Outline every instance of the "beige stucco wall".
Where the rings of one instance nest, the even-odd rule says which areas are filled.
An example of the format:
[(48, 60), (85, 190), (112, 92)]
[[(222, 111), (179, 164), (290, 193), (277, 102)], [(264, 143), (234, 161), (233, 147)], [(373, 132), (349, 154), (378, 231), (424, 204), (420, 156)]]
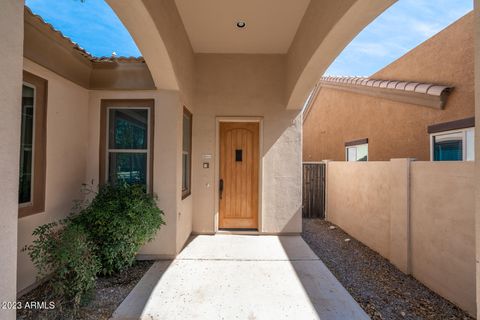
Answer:
[(68, 215), (71, 211), (74, 200), (82, 199), (81, 187), (85, 180), (88, 127), (87, 109), (89, 92), (79, 86), (24, 58), (24, 70), (48, 80), (47, 121), (48, 127), (47, 131), (46, 178), (46, 193), (45, 212), (18, 219), (18, 270), (17, 291), (21, 291), (35, 282), (36, 278), (36, 270), (26, 253), (20, 251), (22, 247), (31, 243), (33, 239), (31, 235), (34, 228), (40, 225), (60, 219)]
[(34, 228), (42, 224), (57, 220), (69, 214), (74, 200), (82, 199), (83, 195), (80, 191), (83, 183), (90, 184), (94, 189), (98, 184), (99, 162), (100, 99), (155, 99), (155, 138), (154, 161), (154, 192), (159, 196), (158, 203), (159, 207), (164, 210), (167, 225), (163, 227), (154, 240), (143, 247), (140, 252), (140, 257), (172, 257), (182, 248), (192, 229), (192, 196), (181, 200), (181, 167), (182, 117), (183, 107), (178, 92), (162, 90), (158, 91), (89, 91), (24, 58), (24, 69), (48, 80), (47, 124), (47, 139), (46, 209), (44, 213), (29, 216), (18, 220), (18, 278), (17, 291), (21, 292), (36, 282), (36, 271), (27, 254), (19, 250), (24, 246), (30, 244), (33, 239), (31, 235)]
[[(480, 182), (480, 161), (475, 161), (475, 174), (476, 180), (475, 187), (475, 197), (476, 201), (475, 216), (475, 226), (476, 248), (476, 290), (477, 318), (480, 318)], [(475, 105), (476, 127), (480, 129), (480, 0), (474, 0), (474, 28), (475, 50)], [(475, 135), (475, 147), (476, 159), (480, 159), (480, 130), (476, 130)]]
[(191, 106), (194, 87), (193, 77), (194, 73), (194, 54), (189, 40), (174, 0), (141, 0), (137, 1), (125, 0), (106, 0), (129, 31), (143, 55), (148, 65), (157, 88), (160, 89), (179, 90), (182, 100), (187, 104)]
[(384, 161), (394, 158), (415, 158), (419, 160), (430, 160), (430, 145), (427, 127), (432, 124), (461, 119), (474, 116), (474, 66), (473, 15), (469, 14), (372, 76), (379, 79), (413, 81), (451, 85), (455, 88), (448, 98), (444, 111), (392, 101), (384, 99), (322, 87), (303, 125), (303, 157), (305, 161), (319, 161), (324, 159), (345, 160), (345, 142), (365, 138), (369, 138), (369, 160)]
[(194, 86), (194, 53), (181, 18), (174, 0), (142, 0), (148, 11), (149, 11), (157, 29), (160, 33), (172, 63), (176, 78), (178, 82), (180, 94), (182, 98), (188, 105), (192, 105), (192, 101)]
[[(299, 109), (318, 79), (318, 75), (322, 73), (354, 36), (378, 15), (395, 2), (395, 0), (350, 0), (339, 3), (326, 0), (317, 0), (310, 3), (295, 36), (288, 53), (288, 67), (285, 60), (285, 65), (288, 69), (288, 79), (282, 93), (282, 97), (289, 109)], [(108, 4), (112, 7), (132, 35), (149, 65), (157, 88), (166, 89), (179, 89), (183, 98), (189, 103), (193, 102), (190, 98), (195, 86), (193, 74), (195, 70), (194, 53), (174, 0), (107, 0)], [(215, 19), (216, 12), (212, 12), (211, 19)], [(142, 24), (137, 23), (142, 20)]]
[(292, 43), (288, 51), (286, 93), (288, 108), (294, 109), (302, 107), (306, 99), (321, 75), (352, 39), (367, 25), (397, 0), (348, 0), (340, 1), (318, 0), (311, 1), (303, 18)]
[(475, 184), (474, 171), (475, 164), (471, 162), (411, 162), (406, 159), (397, 159), (387, 162), (327, 162), (327, 219), (340, 227), (351, 235), (388, 259), (401, 270), (412, 275), (431, 289), (459, 306), (471, 314), (476, 314), (475, 275), (475, 240), (474, 219), (475, 212), (474, 189)]
[[(283, 96), (285, 74), (284, 63), (285, 55), (243, 55), (197, 54), (196, 59), (196, 73), (195, 110), (193, 126), (193, 184), (194, 202), (193, 231), (201, 233), (215, 232), (216, 205), (218, 197), (217, 192), (217, 178), (215, 165), (216, 149), (216, 117), (260, 117), (263, 121), (261, 152), (261, 206), (260, 210), (261, 232), (301, 232), (301, 163), (300, 118), (297, 111), (288, 111), (285, 107)], [(211, 155), (210, 169), (202, 169), (203, 155)]]
[(474, 163), (462, 162), (412, 162), (411, 167), (411, 251), (412, 275), (433, 290), (466, 310), (471, 314), (475, 315), (476, 306), (475, 291), (475, 232), (474, 228), (475, 210), (475, 194)]
[(157, 90), (153, 91), (91, 91), (88, 107), (88, 133), (88, 148), (86, 181), (94, 185), (98, 185), (99, 166), (100, 108), (102, 99), (155, 99), (155, 120), (153, 186), (153, 191), (158, 197), (158, 206), (164, 211), (166, 225), (161, 228), (154, 240), (144, 246), (140, 252), (142, 257), (172, 257), (177, 253), (191, 233), (192, 217), (191, 197), (181, 201), (181, 173), (182, 121), (183, 107), (178, 91)]
[[(0, 68), (1, 72), (0, 81), (0, 106), (2, 113), (0, 120), (0, 133), (3, 137), (0, 141), (0, 175), (2, 179), (0, 186), (0, 251), (2, 255), (0, 266), (0, 273), (2, 277), (0, 284), (0, 301), (15, 301), (16, 293), (16, 273), (18, 198), (18, 182), (20, 127), (21, 110), (19, 107), (21, 103), (22, 66), (23, 36), (23, 1), (11, 0), (2, 1), (2, 7), (0, 11), (0, 52)], [(0, 309), (0, 319), (15, 319), (15, 310), (8, 310)]]
[(390, 251), (390, 189), (392, 184), (391, 177), (391, 167), (389, 162), (357, 162), (353, 163), (341, 162), (329, 162), (327, 172), (327, 209), (326, 218), (333, 223), (338, 225), (348, 233), (385, 257), (389, 257)]

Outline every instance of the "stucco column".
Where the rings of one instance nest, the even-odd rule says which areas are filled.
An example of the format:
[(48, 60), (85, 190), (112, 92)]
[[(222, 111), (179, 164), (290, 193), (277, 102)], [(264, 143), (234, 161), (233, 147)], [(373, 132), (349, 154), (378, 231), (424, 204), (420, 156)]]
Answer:
[[(0, 7), (0, 107), (1, 112), (0, 121), (0, 176), (2, 180), (0, 184), (0, 251), (2, 255), (0, 262), (0, 303), (4, 301), (15, 301), (16, 295), (17, 228), (18, 212), (18, 181), (20, 142), (21, 92), (22, 80), (23, 56), (23, 1), (15, 0), (2, 0)], [(15, 310), (4, 310), (0, 308), (0, 319), (15, 319)]]
[(475, 150), (476, 184), (475, 182), (476, 190), (475, 227), (476, 243), (476, 284), (477, 288), (476, 292), (477, 306), (477, 318), (480, 318), (480, 263), (479, 265), (480, 257), (480, 162), (479, 164), (480, 158), (480, 0), (474, 0), (475, 20), (474, 28), (475, 36), (475, 117), (476, 121), (475, 126)]
[(392, 176), (391, 191), (390, 232), (390, 255), (389, 260), (404, 273), (410, 274), (410, 190), (410, 164), (413, 159), (391, 159), (391, 178)]
[[(325, 211), (325, 220), (329, 221), (328, 220), (328, 182), (327, 178), (328, 174), (327, 175), (328, 171), (329, 163), (333, 160), (322, 160), (322, 161), (325, 165), (324, 181), (324, 185), (325, 191), (324, 189), (325, 197), (324, 209)], [(303, 178), (303, 175), (302, 176)]]

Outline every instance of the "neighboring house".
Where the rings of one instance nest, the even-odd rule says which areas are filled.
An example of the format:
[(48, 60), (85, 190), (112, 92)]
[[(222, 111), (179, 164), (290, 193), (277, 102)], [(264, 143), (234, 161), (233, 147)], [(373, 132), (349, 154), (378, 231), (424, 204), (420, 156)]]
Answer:
[[(166, 222), (154, 239), (141, 249), (139, 257), (145, 259), (172, 258), (178, 254), (191, 234), (214, 234), (223, 230), (261, 234), (299, 234), (301, 230), (301, 107), (318, 77), (353, 37), (394, 2), (389, 0), (374, 2), (352, 1), (342, 7), (308, 0), (241, 4), (246, 17), (237, 17), (230, 2), (214, 1), (209, 4), (174, 0), (107, 1), (128, 29), (145, 58), (97, 58), (89, 54), (15, 0), (2, 1), (0, 12), (0, 84), (1, 118), (0, 165), (3, 182), (0, 188), (0, 249), (7, 258), (2, 260), (0, 271), (4, 277), (0, 287), (0, 301), (14, 301), (16, 296), (30, 289), (36, 284), (36, 270), (23, 248), (32, 242), (32, 232), (37, 226), (66, 217), (71, 211), (74, 201), (83, 198), (82, 183), (95, 189), (99, 184), (124, 179), (141, 183), (158, 196), (158, 205), (165, 213)], [(246, 27), (236, 21), (250, 17)], [(232, 19), (227, 21), (215, 19), (218, 14)]]
[(362, 161), (380, 161), (395, 158), (414, 158), (418, 160), (474, 160), (474, 118), (475, 112), (474, 89), (474, 16), (471, 12), (369, 78), (341, 77), (323, 77), (319, 83), (316, 96), (304, 113), (303, 134), (303, 161), (335, 160)]

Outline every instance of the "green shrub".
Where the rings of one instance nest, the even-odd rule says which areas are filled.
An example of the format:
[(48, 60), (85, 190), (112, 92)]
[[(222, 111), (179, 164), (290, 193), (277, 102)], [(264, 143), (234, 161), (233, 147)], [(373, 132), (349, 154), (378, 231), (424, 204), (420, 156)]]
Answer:
[(123, 270), (132, 264), (138, 251), (142, 245), (153, 238), (157, 230), (164, 224), (163, 213), (156, 205), (155, 198), (145, 192), (145, 188), (140, 185), (119, 184), (114, 186), (110, 185), (102, 186), (91, 203), (74, 218), (74, 223), (82, 226), (88, 231), (90, 238), (96, 245), (96, 252), (102, 267), (101, 273), (108, 275)]
[(38, 227), (34, 230), (33, 235), (35, 238), (32, 245), (24, 248), (39, 271), (39, 278), (48, 275), (52, 276), (50, 283), (53, 293), (53, 297), (61, 307), (65, 306), (74, 310), (77, 310), (79, 306), (89, 298), (91, 293), (95, 286), (96, 275), (100, 270), (100, 265), (97, 258), (94, 253), (94, 244), (90, 241), (88, 236), (83, 227), (79, 225), (70, 224), (68, 220), (46, 224)]

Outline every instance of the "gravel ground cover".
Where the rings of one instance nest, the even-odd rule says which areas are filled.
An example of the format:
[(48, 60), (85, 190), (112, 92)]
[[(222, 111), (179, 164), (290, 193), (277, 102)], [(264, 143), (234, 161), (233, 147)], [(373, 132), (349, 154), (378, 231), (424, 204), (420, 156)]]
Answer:
[(354, 239), (338, 227), (331, 229), (332, 224), (321, 219), (304, 219), (302, 237), (336, 277), (373, 320), (382, 319), (389, 320), (402, 319), (430, 319), (434, 320), (453, 319), (473, 319), (465, 312), (430, 290), (412, 277), (405, 275), (384, 258), (358, 241)]
[[(122, 272), (109, 277), (99, 277), (97, 280), (95, 294), (91, 301), (86, 305), (82, 307), (75, 319), (98, 320), (105, 320), (110, 318), (112, 314), (118, 306), (125, 298), (145, 273), (152, 265), (154, 261), (136, 261), (133, 266)], [(21, 309), (17, 311), (17, 319), (22, 320), (58, 320), (67, 318), (60, 313), (58, 309), (49, 310)], [(49, 301), (50, 292), (49, 283), (47, 282), (17, 300), (24, 306), (26, 302), (39, 301)]]

